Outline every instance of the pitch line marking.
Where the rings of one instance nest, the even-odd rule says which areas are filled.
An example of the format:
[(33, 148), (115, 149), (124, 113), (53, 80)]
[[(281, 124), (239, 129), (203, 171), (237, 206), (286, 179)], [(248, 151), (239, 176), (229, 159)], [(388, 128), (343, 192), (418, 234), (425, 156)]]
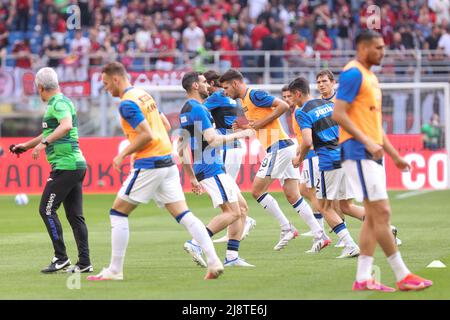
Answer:
[(398, 199), (404, 199), (421, 195), (433, 192), (436, 190), (416, 190), (414, 191), (406, 192), (396, 196), (395, 198)]

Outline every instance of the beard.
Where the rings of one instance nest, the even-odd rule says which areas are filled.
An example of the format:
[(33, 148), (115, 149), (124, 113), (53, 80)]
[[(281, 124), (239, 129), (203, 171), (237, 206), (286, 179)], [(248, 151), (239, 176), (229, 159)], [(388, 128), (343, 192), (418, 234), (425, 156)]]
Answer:
[(203, 99), (207, 99), (209, 96), (208, 92), (199, 92), (201, 98)]

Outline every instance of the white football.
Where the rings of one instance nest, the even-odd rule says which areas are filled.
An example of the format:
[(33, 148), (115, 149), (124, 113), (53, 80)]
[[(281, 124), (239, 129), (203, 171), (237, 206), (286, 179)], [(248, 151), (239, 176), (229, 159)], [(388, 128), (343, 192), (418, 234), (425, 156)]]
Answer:
[(15, 198), (15, 203), (18, 205), (27, 205), (29, 201), (29, 199), (27, 195), (22, 193), (23, 194), (17, 194)]

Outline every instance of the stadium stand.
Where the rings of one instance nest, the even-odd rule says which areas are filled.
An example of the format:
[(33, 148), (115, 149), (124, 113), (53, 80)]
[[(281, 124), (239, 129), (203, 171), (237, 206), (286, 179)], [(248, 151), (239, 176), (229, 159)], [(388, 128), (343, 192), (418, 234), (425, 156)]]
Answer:
[[(131, 70), (170, 70), (182, 68), (189, 64), (199, 67), (212, 62), (223, 70), (232, 66), (255, 72), (249, 76), (253, 82), (266, 83), (281, 83), (286, 68), (303, 71), (307, 68), (328, 67), (337, 71), (351, 54), (355, 34), (361, 29), (373, 24), (370, 5), (376, 4), (380, 10), (381, 21), (374, 27), (382, 33), (389, 50), (383, 72), (394, 81), (410, 80), (419, 65), (425, 77), (421, 81), (427, 81), (427, 75), (447, 77), (450, 72), (447, 65), (450, 57), (450, 0), (422, 0), (402, 1), (394, 0), (372, 1), (348, 0), (309, 1), (223, 0), (198, 1), (194, 0), (125, 0), (111, 1), (61, 0), (57, 1), (39, 0), (21, 0), (9, 1), (1, 0), (0, 5), (0, 49), (3, 66), (22, 66), (24, 55), (34, 67), (39, 67), (52, 59), (56, 66), (75, 66), (84, 68), (101, 65), (117, 57)], [(66, 10), (72, 5), (79, 5), (81, 33), (77, 36), (76, 30), (68, 28), (67, 24), (72, 12)], [(55, 38), (54, 46), (62, 46), (64, 50), (57, 53), (49, 49), (51, 37)], [(264, 67), (273, 69), (265, 78), (259, 68)], [(222, 52), (215, 56), (204, 52)], [(393, 60), (401, 57), (400, 62), (394, 65)]]

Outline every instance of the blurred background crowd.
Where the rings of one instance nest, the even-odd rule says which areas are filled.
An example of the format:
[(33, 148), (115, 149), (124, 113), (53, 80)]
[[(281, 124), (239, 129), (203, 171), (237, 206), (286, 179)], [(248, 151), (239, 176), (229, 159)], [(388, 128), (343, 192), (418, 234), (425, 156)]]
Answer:
[[(313, 57), (315, 52), (319, 52), (322, 60), (331, 59), (334, 52), (352, 50), (355, 35), (361, 28), (374, 27), (382, 33), (388, 49), (397, 50), (400, 56), (409, 49), (441, 50), (426, 57), (439, 60), (450, 59), (450, 0), (382, 0), (378, 1), (340, 0), (168, 0), (0, 0), (0, 48), (2, 65), (29, 68), (36, 64), (44, 64), (56, 68), (60, 66), (94, 66), (104, 64), (119, 54), (121, 61), (133, 70), (145, 69), (144, 55), (150, 55), (152, 68), (159, 70), (170, 70), (181, 67), (206, 50), (219, 50), (224, 52), (220, 57), (221, 70), (231, 67), (247, 67), (253, 64), (261, 65), (264, 61), (255, 61), (251, 55), (244, 56), (234, 55), (233, 51), (244, 50), (284, 51), (290, 54), (271, 57), (271, 67), (281, 66), (282, 60), (294, 65), (301, 63), (301, 59)], [(73, 13), (71, 5), (78, 5), (81, 20), (77, 21), (70, 18)], [(379, 13), (382, 20), (374, 21), (370, 16)], [(74, 28), (78, 23), (81, 29)]]

